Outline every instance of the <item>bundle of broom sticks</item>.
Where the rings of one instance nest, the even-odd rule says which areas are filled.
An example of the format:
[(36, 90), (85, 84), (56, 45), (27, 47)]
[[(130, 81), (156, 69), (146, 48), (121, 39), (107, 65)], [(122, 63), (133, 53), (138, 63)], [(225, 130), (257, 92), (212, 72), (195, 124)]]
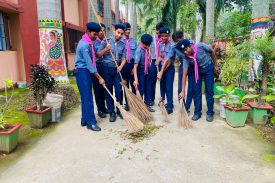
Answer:
[[(119, 73), (122, 82), (121, 83), (121, 84), (126, 95), (126, 96), (130, 110), (130, 111), (134, 113), (137, 117), (138, 118), (144, 122), (148, 122), (152, 120), (153, 120), (153, 118), (152, 114), (148, 111), (147, 107), (141, 99), (141, 97), (134, 95), (124, 83), (123, 80), (122, 76), (120, 71)], [(93, 4), (91, 0), (90, 1), (90, 5), (91, 3), (92, 10), (96, 18), (99, 25), (101, 26), (98, 16), (96, 12)], [(117, 62), (116, 60), (111, 50), (110, 49), (110, 53), (114, 62), (116, 66), (117, 68), (118, 66)], [(107, 43), (109, 44), (109, 43), (105, 34), (104, 33), (104, 37)]]
[(137, 118), (133, 115), (125, 110), (117, 101), (116, 103), (116, 99), (110, 92), (107, 88), (105, 84), (103, 86), (108, 93), (112, 98), (115, 104), (115, 105), (120, 111), (122, 115), (124, 120), (125, 120), (126, 124), (131, 131), (136, 132), (144, 129), (145, 125)]
[(192, 123), (188, 117), (188, 115), (186, 111), (184, 103), (184, 99), (180, 99), (179, 102), (178, 120), (178, 126), (182, 127), (186, 129), (188, 129), (193, 128), (193, 127)]

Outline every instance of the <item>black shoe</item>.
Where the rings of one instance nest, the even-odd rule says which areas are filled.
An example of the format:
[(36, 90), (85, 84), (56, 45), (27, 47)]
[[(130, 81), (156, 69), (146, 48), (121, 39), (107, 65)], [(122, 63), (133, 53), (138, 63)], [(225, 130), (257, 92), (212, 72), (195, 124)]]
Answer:
[(147, 108), (149, 112), (155, 112), (155, 110), (148, 105), (147, 104)]
[(105, 118), (106, 116), (106, 114), (102, 111), (98, 111), (98, 116), (101, 118)]
[(122, 119), (123, 119), (123, 117), (120, 111), (119, 112), (119, 108), (117, 111), (117, 115)]
[(87, 125), (87, 123), (85, 122), (81, 122), (81, 126), (83, 127)]
[(128, 105), (125, 105), (125, 110), (128, 111), (130, 110)]
[(101, 128), (96, 124), (92, 125), (87, 125), (87, 129), (89, 129), (93, 131), (101, 131)]
[(214, 117), (210, 115), (207, 115), (206, 120), (206, 121), (211, 122), (214, 120)]
[(152, 101), (147, 104), (149, 106), (153, 106), (154, 105), (154, 101)]
[(167, 109), (166, 108), (168, 115), (172, 113), (173, 113), (173, 109)]
[[(165, 103), (165, 108), (168, 109), (167, 103), (166, 105)], [(172, 110), (174, 107), (174, 105), (172, 105)]]
[(117, 114), (113, 113), (111, 114), (110, 115), (109, 122), (115, 122), (116, 120), (116, 115)]
[(192, 118), (193, 121), (196, 121), (200, 119), (201, 117), (202, 116), (198, 115), (195, 114)]
[(104, 108), (102, 111), (106, 114), (109, 114), (108, 109)]

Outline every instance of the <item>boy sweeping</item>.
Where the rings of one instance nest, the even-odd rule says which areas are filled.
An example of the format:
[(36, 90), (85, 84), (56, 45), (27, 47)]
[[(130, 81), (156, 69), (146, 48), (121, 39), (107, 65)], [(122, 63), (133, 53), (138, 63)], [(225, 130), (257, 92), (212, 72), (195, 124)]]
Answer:
[[(150, 89), (148, 88), (152, 86), (150, 85), (149, 72), (149, 68), (150, 64), (149, 57), (149, 48), (151, 44), (153, 39), (151, 35), (147, 34), (143, 34), (141, 38), (141, 42), (139, 46), (136, 51), (135, 63), (134, 68), (134, 79), (135, 77), (134, 85), (139, 91), (141, 96), (144, 97), (145, 102), (149, 95)], [(151, 112), (156, 112), (150, 107), (147, 103), (148, 110)]]

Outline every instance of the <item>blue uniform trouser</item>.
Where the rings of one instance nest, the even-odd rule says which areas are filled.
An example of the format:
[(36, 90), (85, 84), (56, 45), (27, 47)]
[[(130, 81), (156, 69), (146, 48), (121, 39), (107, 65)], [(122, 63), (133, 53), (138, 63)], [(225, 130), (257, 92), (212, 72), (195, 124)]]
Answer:
[(148, 103), (150, 94), (149, 95), (150, 89), (149, 91), (150, 85), (149, 74), (145, 74), (144, 72), (144, 68), (139, 68), (137, 72), (139, 85), (139, 90), (140, 94), (143, 98), (144, 95), (144, 99), (145, 103)]
[(164, 73), (160, 82), (160, 90), (162, 99), (165, 100), (165, 94), (167, 97), (167, 109), (173, 109), (173, 85), (174, 81), (175, 71), (174, 65), (171, 65)]
[[(119, 74), (117, 71), (117, 69), (115, 67), (103, 66), (103, 75), (107, 89), (113, 94), (113, 86), (115, 89), (115, 95), (117, 102), (119, 102), (123, 99), (120, 99), (123, 97), (122, 92), (122, 87), (120, 83), (121, 81)], [(105, 96), (108, 110), (110, 114), (114, 113), (115, 111), (114, 101), (107, 91), (105, 91)]]
[(82, 113), (81, 122), (86, 122), (88, 126), (89, 125), (93, 125), (96, 124), (96, 119), (94, 113), (93, 97), (92, 92), (92, 75), (87, 68), (80, 68), (75, 70), (76, 79), (81, 98), (81, 107)]
[[(101, 84), (100, 84), (98, 80), (94, 75), (93, 78), (93, 86), (95, 98), (96, 104), (97, 106), (97, 110), (100, 111), (104, 112), (106, 111), (105, 102), (105, 93), (104, 95), (105, 90)], [(101, 77), (103, 77), (103, 67), (102, 63), (97, 63), (97, 70)]]
[(190, 74), (194, 75), (194, 71), (190, 69), (194, 69), (193, 67), (189, 67), (188, 70), (188, 85), (186, 98), (185, 105), (186, 110), (189, 110), (192, 103), (193, 97), (193, 80), (192, 80), (190, 75), (192, 75)]
[(178, 70), (178, 94), (180, 94), (182, 90), (182, 78), (183, 72), (182, 63), (181, 63)]
[(149, 74), (148, 76), (150, 84), (149, 90), (149, 94), (148, 98), (150, 102), (154, 102), (155, 98), (156, 87), (157, 77), (157, 68), (155, 64), (156, 60), (157, 59), (153, 59), (151, 64), (149, 68)]
[(208, 115), (213, 116), (214, 114), (214, 97), (213, 99), (214, 91), (214, 66), (211, 62), (211, 64), (205, 67), (206, 68), (199, 67), (199, 79), (196, 84), (194, 70), (194, 66), (191, 66), (190, 72), (189, 76), (190, 78), (190, 82), (192, 85), (193, 96), (195, 107), (194, 115), (201, 115), (202, 107), (202, 81), (204, 78), (205, 84), (205, 93), (207, 104), (207, 109), (208, 107), (207, 114)]
[[(136, 93), (135, 88), (133, 84), (134, 80), (134, 75), (132, 75), (132, 71), (134, 66), (134, 60), (133, 58), (129, 64), (127, 61), (123, 68), (122, 72), (122, 76), (125, 81), (128, 88), (129, 88), (130, 85), (131, 87), (131, 89), (134, 94)], [(123, 102), (123, 96), (121, 99), (121, 105)], [(127, 99), (125, 95), (126, 104), (127, 103)]]

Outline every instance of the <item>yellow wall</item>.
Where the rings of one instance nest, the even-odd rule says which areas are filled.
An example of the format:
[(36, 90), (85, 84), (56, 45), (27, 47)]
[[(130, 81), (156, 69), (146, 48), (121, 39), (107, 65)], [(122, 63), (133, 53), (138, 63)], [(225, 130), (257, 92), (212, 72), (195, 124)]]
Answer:
[(65, 17), (65, 21), (75, 25), (79, 25), (81, 24), (80, 20), (79, 5), (79, 1), (77, 0), (64, 0), (64, 5)]
[(18, 0), (5, 0), (12, 3), (18, 4)]

